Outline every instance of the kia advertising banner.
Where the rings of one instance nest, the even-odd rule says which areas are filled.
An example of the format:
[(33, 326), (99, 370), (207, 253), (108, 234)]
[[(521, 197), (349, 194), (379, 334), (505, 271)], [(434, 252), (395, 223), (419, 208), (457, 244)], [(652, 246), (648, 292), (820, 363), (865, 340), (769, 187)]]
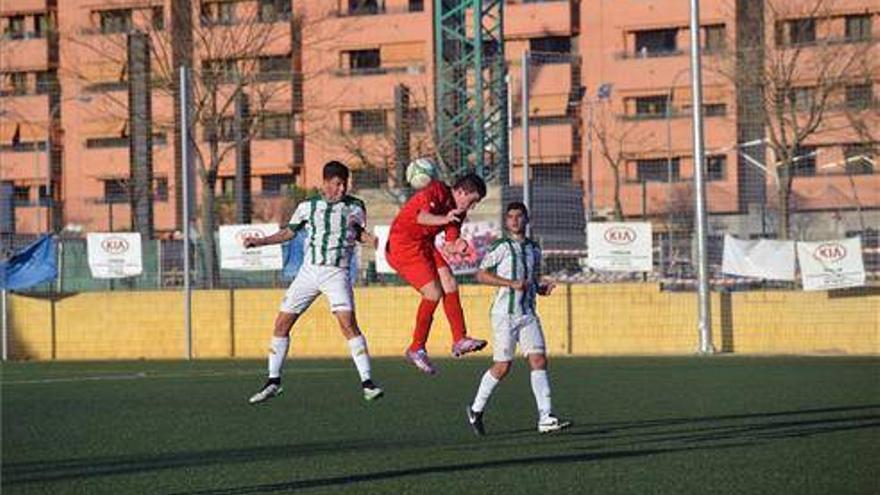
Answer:
[(98, 279), (111, 279), (137, 276), (141, 275), (143, 271), (141, 241), (141, 235), (137, 233), (87, 233), (87, 258), (92, 277)]
[(862, 256), (861, 237), (848, 238), (850, 239), (819, 242), (797, 242), (797, 254), (801, 272), (803, 289), (807, 291), (837, 289), (851, 287), (864, 286), (866, 276)]
[(244, 239), (251, 237), (267, 237), (277, 232), (280, 228), (275, 224), (252, 224), (248, 225), (228, 225), (220, 226), (219, 233), (221, 261), (221, 268), (229, 270), (254, 271), (281, 270), (283, 265), (282, 249), (280, 244), (247, 249), (244, 246)]
[(588, 266), (595, 270), (631, 272), (650, 272), (653, 268), (652, 235), (651, 224), (646, 222), (589, 222), (588, 227)]

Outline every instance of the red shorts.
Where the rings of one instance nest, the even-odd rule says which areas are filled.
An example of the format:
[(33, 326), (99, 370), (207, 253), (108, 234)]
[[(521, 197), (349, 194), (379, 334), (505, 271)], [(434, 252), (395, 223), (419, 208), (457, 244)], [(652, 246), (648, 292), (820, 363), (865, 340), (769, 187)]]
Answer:
[(389, 239), (386, 245), (386, 258), (390, 266), (394, 268), (401, 277), (418, 290), (434, 280), (439, 280), (438, 269), (444, 267), (449, 268), (448, 264), (441, 254), (433, 244), (420, 244)]

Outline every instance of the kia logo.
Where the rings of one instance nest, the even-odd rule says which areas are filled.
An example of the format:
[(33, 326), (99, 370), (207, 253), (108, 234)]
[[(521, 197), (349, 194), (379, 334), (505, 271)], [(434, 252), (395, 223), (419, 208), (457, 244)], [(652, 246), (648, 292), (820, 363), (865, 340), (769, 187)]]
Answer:
[(636, 239), (637, 235), (634, 229), (627, 227), (612, 227), (605, 231), (604, 238), (609, 244), (621, 245), (633, 243)]
[(819, 245), (813, 253), (814, 257), (820, 261), (831, 262), (836, 262), (846, 257), (847, 252), (845, 247), (839, 243), (825, 243), (820, 245)]
[(101, 246), (102, 250), (110, 254), (118, 254), (122, 253), (127, 252), (129, 248), (129, 244), (127, 240), (121, 237), (108, 237), (101, 242)]
[(238, 243), (243, 244), (245, 239), (252, 238), (260, 238), (264, 237), (263, 232), (258, 229), (245, 229), (238, 232), (235, 237)]

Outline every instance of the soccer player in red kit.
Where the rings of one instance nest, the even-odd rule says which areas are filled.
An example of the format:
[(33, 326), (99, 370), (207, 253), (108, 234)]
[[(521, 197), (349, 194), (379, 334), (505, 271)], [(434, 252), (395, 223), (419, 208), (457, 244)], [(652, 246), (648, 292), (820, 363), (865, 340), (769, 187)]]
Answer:
[(457, 284), (451, 269), (435, 245), (435, 238), (441, 231), (445, 232), (445, 243), (442, 248), (448, 254), (464, 254), (469, 246), (460, 236), (460, 228), (466, 216), (466, 212), (486, 196), (486, 183), (476, 174), (470, 173), (458, 179), (451, 188), (439, 180), (434, 180), (413, 195), (404, 205), (392, 223), (386, 247), (387, 260), (400, 276), (420, 292), (422, 297), (417, 313), (412, 342), (404, 356), (422, 372), (433, 375), (436, 371), (428, 358), (425, 347), (435, 311), (441, 300), (453, 334), (452, 356), (457, 357), (480, 350), (486, 346), (486, 340), (468, 338)]

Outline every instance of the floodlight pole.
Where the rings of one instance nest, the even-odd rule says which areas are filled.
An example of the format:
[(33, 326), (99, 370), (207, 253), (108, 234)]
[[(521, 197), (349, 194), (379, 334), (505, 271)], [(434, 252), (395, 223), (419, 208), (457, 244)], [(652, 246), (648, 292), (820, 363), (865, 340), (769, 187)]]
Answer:
[(705, 160), (702, 101), (702, 91), (700, 45), (699, 0), (690, 0), (690, 49), (691, 66), (693, 141), (695, 200), (695, 217), (697, 242), (699, 333), (699, 354), (714, 354), (711, 327), (711, 306), (709, 282), (707, 243), (707, 232), (708, 228), (704, 174)]
[(192, 291), (190, 276), (190, 238), (191, 234), (190, 229), (191, 225), (190, 218), (190, 169), (189, 120), (190, 116), (189, 95), (189, 78), (188, 69), (182, 65), (180, 69), (180, 87), (181, 143), (182, 185), (183, 247), (184, 269), (184, 321), (186, 358), (191, 360), (193, 356), (192, 349), (192, 323), (191, 319)]
[[(530, 152), (529, 147), (529, 71), (530, 51), (524, 50), (522, 57), (522, 105), (521, 116), (523, 163), (522, 177), (523, 199), (523, 203), (531, 214), (530, 176), (529, 157)], [(526, 224), (526, 236), (530, 235), (530, 224)]]
[(2, 361), (7, 361), (8, 357), (8, 345), (9, 347), (8, 330), (9, 321), (8, 314), (8, 293), (6, 289), (2, 289), (2, 297), (0, 297), (0, 304), (2, 304)]

